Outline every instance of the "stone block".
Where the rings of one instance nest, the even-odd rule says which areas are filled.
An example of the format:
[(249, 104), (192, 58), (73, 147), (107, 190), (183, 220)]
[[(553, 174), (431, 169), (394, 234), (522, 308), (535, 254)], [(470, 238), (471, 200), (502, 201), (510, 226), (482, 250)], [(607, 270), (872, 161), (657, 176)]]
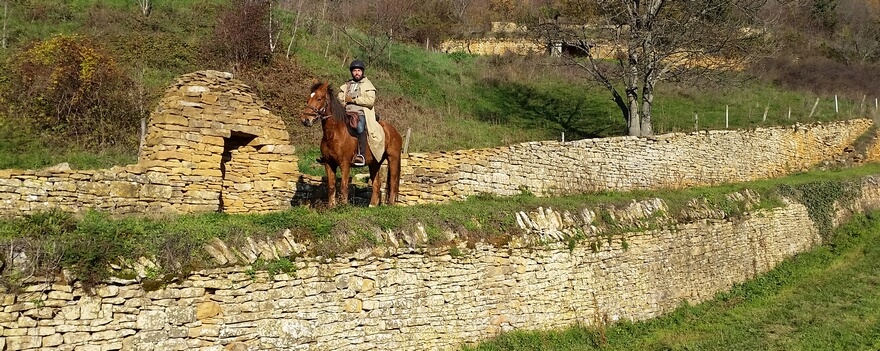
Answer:
[(279, 174), (299, 174), (298, 164), (294, 162), (281, 162), (277, 161), (275, 162), (268, 162), (268, 171), (270, 175)]
[(42, 337), (38, 336), (12, 336), (5, 338), (6, 346), (6, 351), (13, 351), (31, 349), (38, 348), (42, 346)]
[(343, 301), (343, 311), (350, 313), (358, 313), (363, 311), (363, 304), (362, 300), (358, 299), (347, 299)]
[(114, 181), (109, 184), (109, 195), (116, 198), (125, 198), (130, 199), (138, 197), (138, 192), (141, 187), (140, 184), (130, 182), (126, 182)]
[(63, 339), (65, 344), (69, 344), (73, 345), (78, 344), (84, 344), (90, 342), (90, 333), (86, 332), (68, 332), (63, 334)]
[(156, 125), (162, 124), (184, 126), (188, 126), (188, 120), (186, 117), (169, 114), (155, 114), (150, 117), (150, 123)]
[(167, 199), (171, 198), (173, 192), (173, 188), (169, 185), (165, 185), (145, 184), (140, 192), (140, 198), (157, 199)]
[[(60, 345), (64, 342), (64, 340), (61, 334), (51, 334), (53, 335), (49, 335), (42, 337), (42, 347), (52, 347)], [(0, 346), (0, 349), (2, 349), (2, 346)]]
[(191, 153), (187, 152), (175, 151), (159, 151), (152, 154), (150, 158), (157, 160), (174, 160), (187, 161), (191, 161)]
[(165, 311), (151, 310), (146, 310), (148, 311), (143, 311), (137, 316), (136, 327), (138, 329), (149, 331), (155, 331), (164, 329), (168, 324), (168, 316)]
[(202, 320), (215, 317), (221, 314), (222, 310), (219, 304), (212, 301), (207, 301), (209, 302), (204, 302), (198, 305), (196, 309), (196, 319)]

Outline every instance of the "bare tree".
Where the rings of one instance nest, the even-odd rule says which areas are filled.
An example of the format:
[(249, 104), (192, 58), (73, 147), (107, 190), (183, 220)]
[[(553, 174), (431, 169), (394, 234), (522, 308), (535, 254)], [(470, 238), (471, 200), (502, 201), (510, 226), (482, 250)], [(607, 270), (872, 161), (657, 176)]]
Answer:
[(232, 70), (239, 66), (258, 65), (264, 64), (270, 61), (272, 54), (271, 48), (266, 38), (272, 39), (275, 35), (269, 28), (270, 0), (234, 0), (218, 17), (218, 21), (214, 30), (214, 35), (207, 39), (203, 44), (213, 57), (219, 60), (232, 65)]
[(286, 57), (289, 58), (293, 47), (294, 41), (295, 43), (300, 20), (302, 14), (301, 7), (302, 9), (303, 0), (299, 0), (295, 11), (296, 15), (293, 26), (291, 37), (287, 48)]
[(277, 47), (281, 32), (281, 25), (278, 20), (273, 13), (273, 4), (276, 2), (273, 0), (269, 0), (267, 5), (268, 7), (267, 13), (268, 17), (268, 31), (269, 49), (271, 53), (274, 53)]
[(838, 28), (829, 44), (848, 64), (864, 64), (880, 59), (880, 5), (864, 1), (849, 0), (839, 3), (839, 14), (840, 18)]
[(375, 0), (377, 1), (354, 2), (350, 4), (336, 15), (345, 17), (346, 21), (341, 23), (357, 24), (357, 27), (366, 35), (358, 35), (358, 31), (352, 26), (343, 25), (339, 27), (340, 31), (350, 39), (363, 53), (367, 62), (374, 62), (381, 57), (394, 38), (395, 32), (401, 32), (410, 16), (418, 6), (423, 6), (418, 2), (403, 0)]
[(152, 6), (152, 4), (150, 0), (136, 0), (137, 4), (138, 4), (140, 9), (143, 16), (149, 16), (151, 12)]
[(0, 33), (0, 45), (4, 49), (8, 48), (7, 38), (8, 36), (7, 28), (8, 22), (8, 0), (3, 0), (3, 16), (2, 33)]
[(696, 0), (684, 2), (664, 0), (568, 0), (570, 7), (586, 9), (595, 13), (591, 23), (571, 23), (547, 22), (539, 27), (544, 38), (564, 45), (568, 50), (563, 51), (564, 63), (578, 66), (609, 91), (627, 123), (628, 134), (634, 136), (653, 135), (652, 108), (658, 82), (665, 81), (680, 81), (718, 78), (729, 72), (737, 70), (772, 46), (768, 44), (771, 37), (767, 28), (768, 20), (761, 11), (767, 0)]

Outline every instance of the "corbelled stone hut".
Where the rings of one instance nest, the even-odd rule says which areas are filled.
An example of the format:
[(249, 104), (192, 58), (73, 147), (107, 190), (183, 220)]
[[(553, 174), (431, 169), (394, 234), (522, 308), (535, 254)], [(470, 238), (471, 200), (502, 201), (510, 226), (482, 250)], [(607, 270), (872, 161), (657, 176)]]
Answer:
[(187, 213), (220, 211), (229, 213), (266, 212), (288, 208), (297, 189), (298, 167), (283, 121), (272, 113), (255, 97), (250, 88), (233, 79), (231, 74), (217, 71), (200, 71), (181, 76), (167, 89), (166, 94), (151, 116), (138, 164), (97, 170), (75, 170), (59, 166), (38, 170), (0, 170), (0, 216), (16, 216), (54, 209), (71, 212), (79, 212), (92, 209), (117, 214)]
[(166, 92), (158, 107), (151, 115), (138, 164), (152, 171), (159, 171), (174, 180), (171, 197), (182, 197), (187, 207), (183, 212), (195, 212), (216, 210), (233, 213), (270, 211), (288, 207), (296, 187), (298, 167), (284, 122), (272, 113), (254, 95), (249, 87), (234, 79), (231, 73), (212, 71), (199, 71), (181, 76)]

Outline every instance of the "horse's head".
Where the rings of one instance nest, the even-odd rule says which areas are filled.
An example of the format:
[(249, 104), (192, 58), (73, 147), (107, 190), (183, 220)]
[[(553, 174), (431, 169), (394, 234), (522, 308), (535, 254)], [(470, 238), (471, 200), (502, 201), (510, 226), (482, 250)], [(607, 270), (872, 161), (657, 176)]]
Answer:
[(330, 106), (331, 100), (332, 98), (328, 81), (322, 82), (314, 80), (313, 83), (307, 104), (301, 116), (301, 123), (307, 127), (312, 125), (316, 119), (325, 119), (331, 115)]

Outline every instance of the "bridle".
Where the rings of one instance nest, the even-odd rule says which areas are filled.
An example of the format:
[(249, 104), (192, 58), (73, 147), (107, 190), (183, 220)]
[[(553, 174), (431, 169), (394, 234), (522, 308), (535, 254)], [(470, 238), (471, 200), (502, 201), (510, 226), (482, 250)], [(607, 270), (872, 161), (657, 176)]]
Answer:
[(326, 114), (327, 107), (329, 103), (329, 99), (328, 101), (324, 103), (322, 107), (320, 109), (310, 106), (306, 106), (313, 111), (313, 114), (307, 114), (305, 115), (310, 115), (318, 117), (320, 117), (322, 121), (325, 120), (331, 116), (331, 114)]

